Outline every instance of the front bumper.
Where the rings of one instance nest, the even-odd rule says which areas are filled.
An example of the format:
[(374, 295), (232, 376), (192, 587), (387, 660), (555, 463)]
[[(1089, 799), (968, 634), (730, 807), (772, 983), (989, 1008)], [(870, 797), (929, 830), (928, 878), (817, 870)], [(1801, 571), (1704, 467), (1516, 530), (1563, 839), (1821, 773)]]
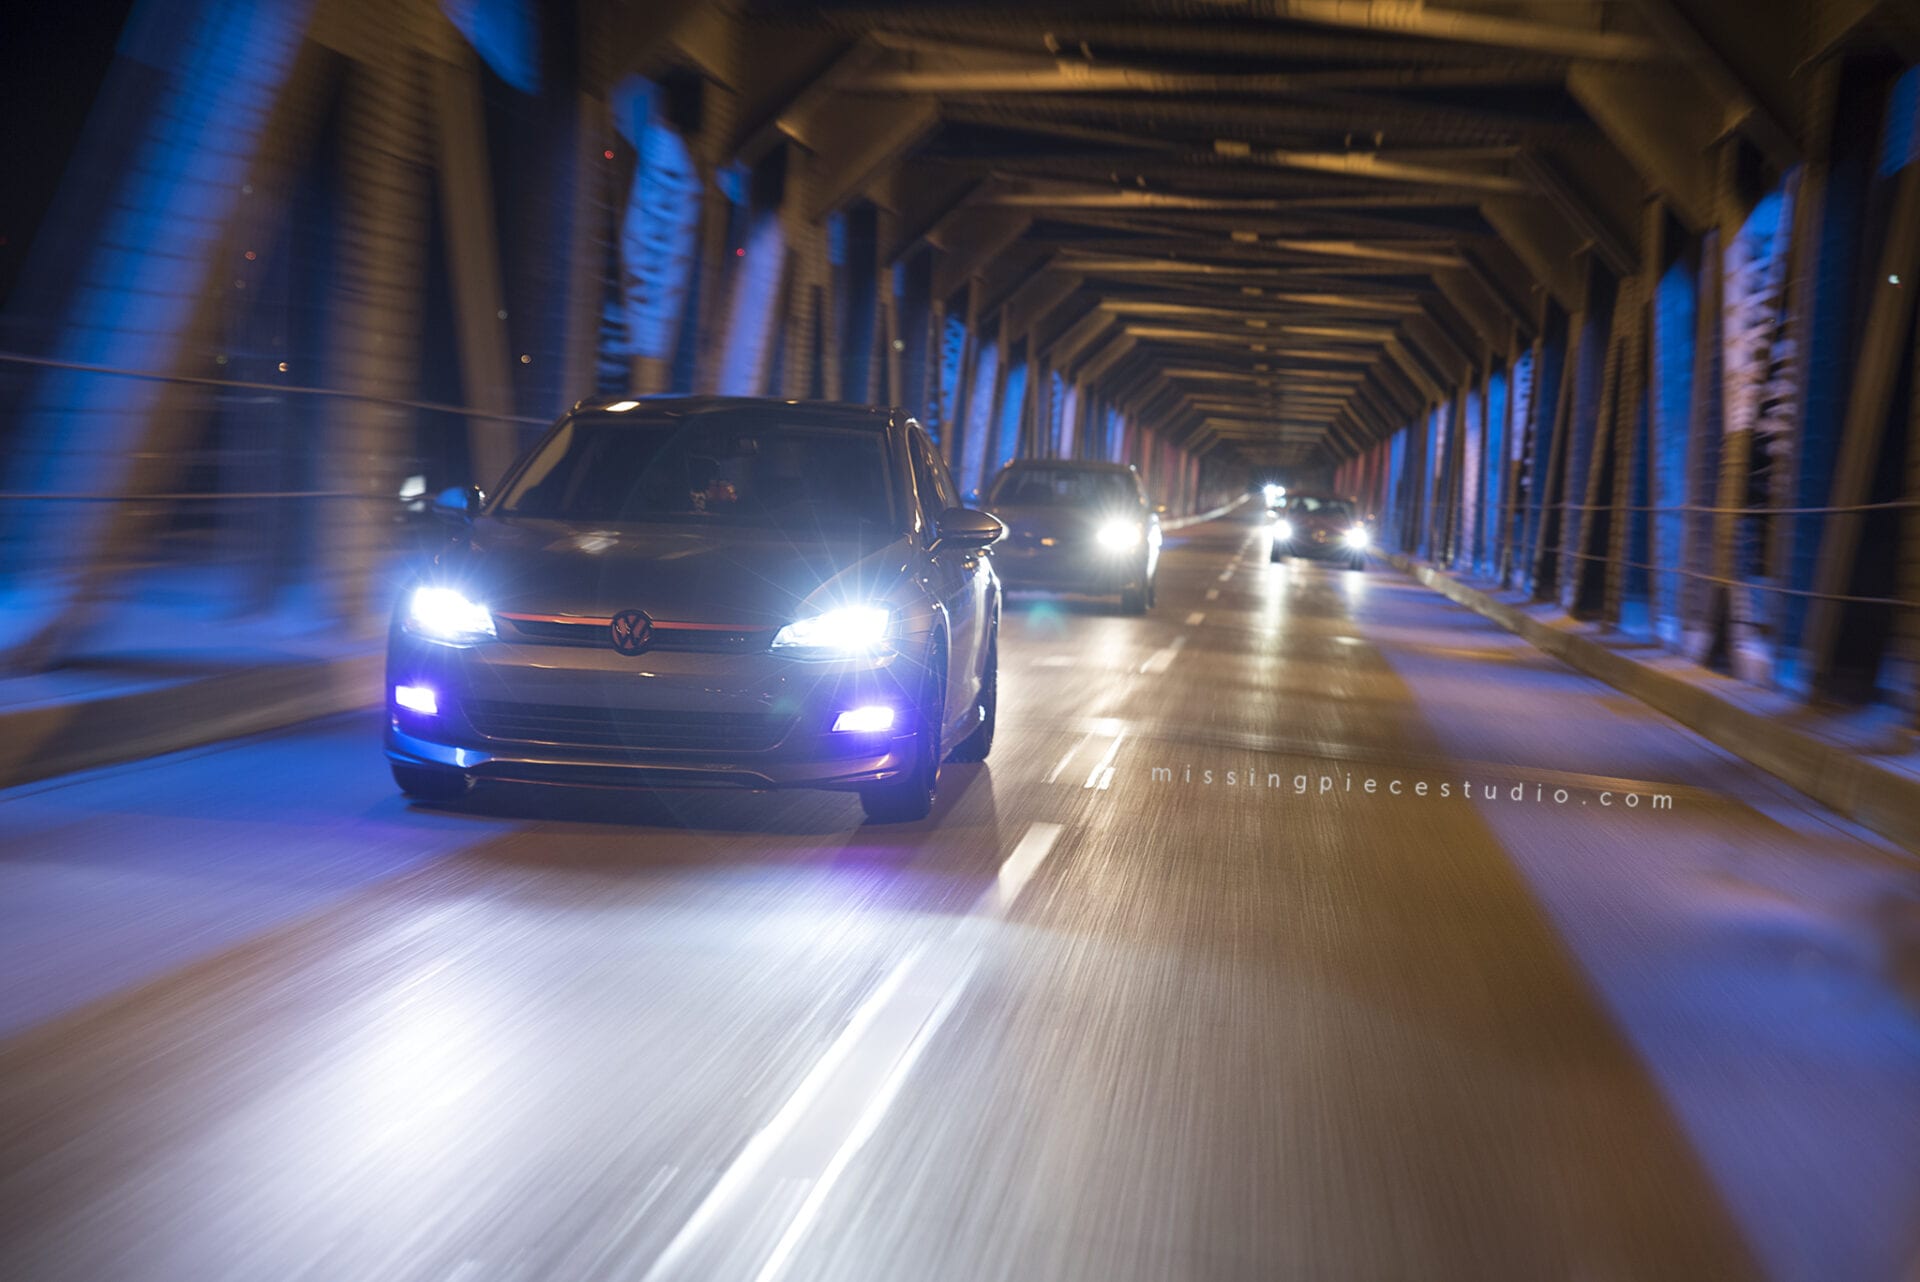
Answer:
[(1071, 592), (1105, 595), (1143, 587), (1145, 575), (1144, 557), (1137, 551), (1114, 553), (1095, 545), (1074, 547), (1014, 546), (996, 545), (992, 553), (995, 572), (1004, 587), (1010, 590), (1033, 590)]
[[(758, 653), (651, 652), (630, 658), (606, 648), (495, 642), (460, 650), (424, 643), (395, 631), (387, 658), (385, 754), (393, 763), (458, 770), (479, 781), (641, 788), (852, 788), (893, 778), (909, 769), (918, 729), (914, 692), (919, 689), (921, 638), (908, 638), (896, 654), (882, 659), (812, 662)], [(875, 734), (831, 730), (837, 712), (878, 703), (896, 709), (892, 730)], [(392, 692), (400, 684), (432, 688), (438, 707), (430, 717), (395, 706)]]
[(1297, 536), (1288, 540), (1274, 539), (1272, 545), (1275, 552), (1279, 554), (1327, 561), (1356, 562), (1363, 561), (1369, 550), (1349, 546), (1341, 538), (1331, 537), (1323, 540)]

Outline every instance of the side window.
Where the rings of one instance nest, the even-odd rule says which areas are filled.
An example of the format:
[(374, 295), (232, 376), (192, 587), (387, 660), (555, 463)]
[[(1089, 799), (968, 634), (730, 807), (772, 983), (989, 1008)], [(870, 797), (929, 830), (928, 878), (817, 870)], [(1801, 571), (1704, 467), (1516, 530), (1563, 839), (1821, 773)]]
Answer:
[(930, 454), (935, 490), (942, 510), (960, 507), (964, 505), (947, 463), (939, 449), (930, 444)]
[(924, 432), (916, 428), (909, 432), (909, 450), (916, 489), (923, 518), (929, 525), (937, 518), (943, 506), (934, 469), (934, 454)]

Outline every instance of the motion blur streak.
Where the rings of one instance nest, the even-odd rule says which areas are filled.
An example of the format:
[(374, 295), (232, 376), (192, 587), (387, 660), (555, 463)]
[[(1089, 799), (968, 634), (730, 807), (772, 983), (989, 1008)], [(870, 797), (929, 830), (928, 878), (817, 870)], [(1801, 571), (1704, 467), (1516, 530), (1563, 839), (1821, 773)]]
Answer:
[[(1065, 600), (1012, 608), (1003, 641), (1002, 741), (990, 766), (954, 768), (933, 821), (900, 828), (860, 827), (856, 801), (835, 795), (506, 798), (458, 812), (410, 808), (389, 790), (359, 714), (236, 745), (21, 789), (0, 797), (10, 1036), (0, 1051), (0, 1275), (54, 1279), (639, 1277), (655, 1265), (814, 1072), (831, 1071), (725, 1224), (718, 1276), (749, 1277), (775, 1259), (783, 1279), (1297, 1277), (1900, 1278), (1912, 1257), (1920, 1178), (1920, 1079), (1910, 867), (1745, 766), (1393, 573), (1263, 564), (1247, 512), (1169, 539), (1162, 616), (1131, 619)], [(1334, 794), (1314, 798), (1150, 782), (1151, 765), (1186, 762), (1271, 771), (1658, 781), (1680, 799), (1662, 813)], [(1200, 629), (1174, 631), (1226, 563), (1243, 559)], [(1138, 671), (1177, 634), (1189, 641), (1164, 673)], [(1079, 786), (1101, 760), (1115, 772), (1106, 791)]]
[(1920, 1282), (1920, 6), (1901, 0), (63, 0), (7, 6), (0, 71), (0, 1282)]

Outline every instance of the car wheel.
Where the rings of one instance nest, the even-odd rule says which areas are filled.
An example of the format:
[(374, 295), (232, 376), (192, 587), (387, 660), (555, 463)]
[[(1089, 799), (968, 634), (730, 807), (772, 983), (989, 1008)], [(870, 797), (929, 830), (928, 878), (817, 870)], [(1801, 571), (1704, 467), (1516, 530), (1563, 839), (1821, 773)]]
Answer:
[(413, 799), (430, 802), (451, 802), (465, 796), (470, 787), (470, 779), (460, 771), (436, 767), (391, 763), (391, 770), (394, 781), (402, 793)]
[(1123, 590), (1120, 599), (1120, 610), (1124, 615), (1142, 615), (1147, 607), (1146, 589), (1142, 587), (1130, 587)]
[(1157, 607), (1157, 571), (1147, 580), (1145, 606), (1149, 608)]
[(868, 821), (878, 823), (897, 823), (921, 820), (930, 814), (937, 790), (941, 759), (940, 742), (944, 716), (945, 669), (943, 653), (936, 651), (927, 666), (927, 678), (920, 705), (919, 728), (913, 740), (912, 763), (907, 771), (895, 779), (867, 786), (860, 791), (861, 804)]
[(989, 639), (978, 706), (979, 722), (975, 728), (949, 755), (949, 759), (958, 762), (977, 762), (986, 760), (992, 746), (997, 718), (997, 623), (994, 632)]
[(1269, 559), (1271, 563), (1280, 563), (1286, 559), (1286, 554), (1282, 548), (1276, 545), (1270, 549)]

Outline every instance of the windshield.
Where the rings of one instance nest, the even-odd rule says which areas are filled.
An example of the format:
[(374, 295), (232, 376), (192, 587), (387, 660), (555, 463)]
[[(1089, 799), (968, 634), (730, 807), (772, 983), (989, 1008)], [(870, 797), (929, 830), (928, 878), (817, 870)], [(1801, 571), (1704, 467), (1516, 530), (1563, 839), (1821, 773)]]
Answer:
[(1291, 500), (1287, 510), (1292, 514), (1305, 515), (1313, 515), (1333, 519), (1351, 520), (1354, 516), (1352, 505), (1347, 500), (1301, 497)]
[(782, 418), (761, 412), (712, 412), (681, 417), (583, 416), (568, 420), (544, 443), (502, 497), (497, 514), (599, 522), (661, 522), (757, 526), (787, 530), (834, 526), (894, 526), (883, 433), (871, 427)]
[(1132, 476), (1128, 473), (1069, 468), (1024, 467), (1006, 470), (996, 479), (988, 499), (989, 505), (1110, 507), (1138, 503), (1138, 495)]

